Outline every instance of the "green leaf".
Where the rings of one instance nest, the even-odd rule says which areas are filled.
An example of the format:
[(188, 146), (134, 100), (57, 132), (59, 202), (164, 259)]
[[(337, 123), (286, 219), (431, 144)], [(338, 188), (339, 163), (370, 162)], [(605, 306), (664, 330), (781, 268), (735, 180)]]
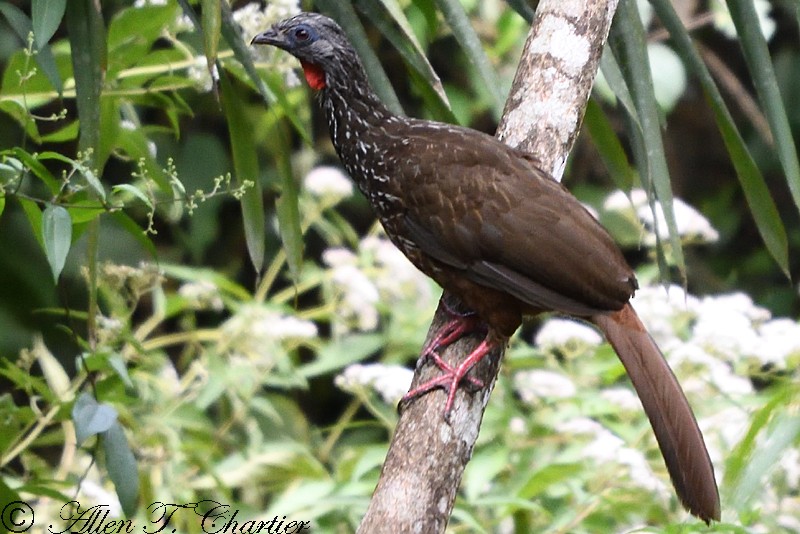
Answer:
[(66, 6), (66, 0), (32, 0), (31, 14), (33, 29), (37, 47), (40, 49), (47, 44), (58, 28), (64, 15)]
[(259, 171), (255, 138), (252, 134), (253, 125), (246, 107), (247, 96), (232, 83), (229, 74), (223, 71), (221, 77), (222, 103), (228, 126), (236, 180), (240, 186), (247, 180), (255, 185), (247, 189), (241, 199), (244, 227), (247, 246), (251, 261), (257, 273), (261, 273), (264, 264), (266, 233), (266, 226), (261, 183), (259, 179)]
[(52, 195), (57, 195), (61, 187), (60, 183), (41, 162), (42, 155), (35, 157), (20, 147), (15, 147), (11, 152), (38, 178), (45, 184)]
[(154, 259), (158, 259), (158, 252), (153, 243), (148, 237), (144, 230), (128, 215), (123, 211), (115, 211), (110, 214), (111, 218), (115, 220), (119, 225), (123, 229), (135, 239)]
[(485, 52), (479, 38), (475, 32), (460, 0), (436, 0), (459, 45), (464, 49), (469, 60), (475, 68), (486, 92), (490, 95), (492, 108), (496, 119), (500, 118), (505, 102), (505, 98), (501, 91), (498, 82), (499, 78)]
[(40, 136), (43, 143), (58, 143), (72, 141), (78, 137), (79, 131), (79, 121), (75, 120), (67, 123), (62, 127), (48, 134)]
[(118, 414), (114, 408), (106, 404), (99, 404), (89, 393), (83, 392), (76, 400), (73, 406), (72, 413), (72, 417), (75, 428), (77, 444), (79, 446), (88, 438), (92, 436), (109, 430), (116, 422)]
[[(13, 5), (7, 2), (0, 2), (0, 12), (4, 15), (23, 43), (28, 43), (28, 36), (33, 30), (33, 25), (31, 21), (23, 12)], [(37, 46), (37, 52), (35, 59), (54, 88), (60, 96), (64, 87), (56, 64), (55, 59), (49, 46)], [(49, 2), (49, 0), (41, 0), (44, 2)], [(56, 0), (57, 2), (66, 0)]]
[(0, 195), (0, 215), (1, 217), (4, 210), (6, 202), (6, 198), (4, 193), (1, 197)]
[(307, 379), (333, 372), (343, 368), (350, 364), (364, 360), (381, 349), (385, 342), (384, 336), (377, 334), (355, 334), (345, 337), (337, 342), (324, 345), (313, 362), (301, 366), (297, 371), (301, 376)]
[(124, 191), (129, 193), (136, 198), (140, 200), (151, 210), (155, 209), (151, 200), (142, 190), (135, 186), (131, 184), (119, 184), (112, 186), (112, 192), (117, 193)]
[(33, 234), (43, 249), (44, 245), (42, 235), (42, 213), (38, 205), (33, 201), (25, 198), (19, 197), (15, 197), (23, 209), (31, 227)]
[(201, 5), (202, 11), (201, 15), (202, 19), (202, 28), (204, 48), (208, 69), (212, 76), (212, 79), (216, 80), (214, 73), (217, 58), (221, 26), (221, 0), (201, 0)]
[(786, 174), (786, 179), (795, 204), (800, 210), (800, 164), (788, 117), (775, 75), (767, 43), (758, 23), (758, 16), (752, 0), (727, 0), (727, 4), (740, 39), (742, 49), (760, 101), (762, 105), (776, 144), (779, 159)]
[[(358, 0), (357, 4), (360, 10), (368, 16), (372, 22), (396, 48), (408, 65), (416, 71), (430, 89), (430, 93), (438, 100), (440, 105), (448, 109), (451, 107), (440, 79), (429, 62), (408, 21), (396, 0), (381, 0), (384, 9), (380, 9), (379, 5), (373, 0)], [(385, 17), (387, 12), (400, 31)]]
[(106, 462), (106, 468), (110, 478), (114, 484), (122, 509), (126, 516), (131, 517), (136, 513), (139, 490), (139, 482), (136, 461), (122, 427), (116, 419), (111, 426), (101, 436)]
[(775, 459), (780, 454), (789, 442), (796, 440), (800, 427), (800, 420), (795, 413), (785, 413), (786, 407), (796, 404), (796, 388), (790, 385), (773, 389), (772, 394), (762, 407), (750, 416), (750, 425), (745, 435), (727, 456), (723, 487), (727, 488), (736, 509), (740, 509), (753, 495), (757, 488), (763, 488), (763, 477), (770, 465), (776, 465)]
[(600, 106), (594, 99), (590, 99), (585, 112), (584, 125), (608, 170), (611, 177), (618, 188), (624, 191), (631, 191), (636, 171), (631, 167), (623, 147), (610, 122)]
[(285, 250), (290, 271), (295, 280), (299, 279), (303, 253), (303, 237), (299, 210), (298, 187), (293, 174), (290, 156), (291, 152), (289, 142), (281, 124), (277, 124), (275, 129), (273, 153), (276, 159), (277, 168), (281, 178), (281, 194), (276, 203), (276, 209), (281, 240)]
[(524, 0), (506, 0), (506, 2), (515, 12), (521, 16), (530, 24), (532, 24), (535, 16), (535, 12), (533, 8)]
[(68, 211), (63, 207), (49, 204), (42, 214), (42, 239), (46, 256), (56, 283), (64, 267), (71, 243), (72, 231), (72, 222)]
[(32, 118), (23, 104), (15, 100), (5, 100), (0, 102), (0, 111), (4, 112), (13, 118), (20, 126), (24, 128), (26, 134), (36, 143), (41, 143), (42, 139), (39, 132), (38, 127), (34, 119)]
[(651, 3), (660, 20), (669, 31), (675, 49), (687, 68), (698, 78), (706, 97), (714, 113), (715, 118), (758, 230), (769, 252), (788, 278), (789, 274), (788, 241), (782, 220), (764, 179), (733, 120), (724, 100), (711, 75), (694, 46), (686, 29), (669, 0), (658, 0)]
[[(106, 33), (102, 16), (99, 10), (99, 4), (92, 0), (72, 0), (66, 17), (71, 49), (71, 55), (76, 88), (76, 100), (80, 125), (79, 148), (83, 152), (89, 149), (96, 150), (99, 145), (100, 131), (100, 99), (107, 59), (106, 40)], [(102, 168), (104, 161), (94, 161), (96, 168)]]
[(655, 202), (652, 196), (653, 192), (661, 205), (669, 232), (672, 258), (679, 271), (684, 285), (686, 280), (686, 265), (673, 207), (673, 197), (661, 132), (658, 107), (655, 97), (647, 50), (645, 33), (635, 0), (621, 0), (613, 27), (611, 43), (615, 53), (624, 59), (620, 63), (637, 110), (637, 116), (643, 132), (644, 150), (639, 149), (635, 154), (643, 185), (649, 196), (651, 208), (655, 216)]

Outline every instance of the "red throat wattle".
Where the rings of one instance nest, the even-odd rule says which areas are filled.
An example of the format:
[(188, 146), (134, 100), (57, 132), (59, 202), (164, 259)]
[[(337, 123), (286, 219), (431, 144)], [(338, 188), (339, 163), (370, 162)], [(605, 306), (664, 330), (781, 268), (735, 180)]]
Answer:
[(310, 87), (315, 90), (322, 90), (326, 85), (324, 71), (318, 66), (307, 62), (301, 61), (302, 66), (306, 80)]

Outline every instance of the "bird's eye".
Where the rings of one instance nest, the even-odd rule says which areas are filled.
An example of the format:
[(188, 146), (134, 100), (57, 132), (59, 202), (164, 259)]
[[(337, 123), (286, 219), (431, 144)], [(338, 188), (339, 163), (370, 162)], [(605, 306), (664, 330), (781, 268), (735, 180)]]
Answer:
[(299, 42), (304, 42), (308, 40), (311, 36), (310, 32), (307, 28), (302, 27), (295, 29), (294, 34), (295, 39)]

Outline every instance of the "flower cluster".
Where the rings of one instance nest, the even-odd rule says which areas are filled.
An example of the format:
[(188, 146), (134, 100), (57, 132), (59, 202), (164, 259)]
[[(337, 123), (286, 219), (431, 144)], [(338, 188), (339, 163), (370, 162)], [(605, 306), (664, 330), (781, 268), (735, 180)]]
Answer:
[[(233, 14), (233, 18), (240, 26), (244, 41), (249, 43), (254, 36), (267, 29), (274, 24), (284, 19), (299, 13), (300, 9), (298, 0), (270, 0), (262, 7), (259, 2), (251, 2), (236, 10)], [(278, 53), (274, 47), (260, 46), (250, 47), (255, 60), (271, 64), (271, 69), (279, 71), (284, 75), (288, 86), (295, 86), (300, 82), (292, 70), (297, 64), (290, 59), (288, 54)]]
[(235, 360), (255, 362), (259, 367), (268, 368), (275, 364), (279, 355), (276, 349), (281, 343), (293, 340), (313, 339), (317, 336), (317, 328), (314, 323), (294, 316), (285, 314), (260, 304), (249, 304), (242, 307), (222, 325), (219, 346), (220, 352), (228, 354)]
[[(617, 191), (609, 195), (606, 199), (603, 206), (606, 211), (614, 211), (638, 221), (644, 226), (647, 232), (644, 238), (644, 244), (653, 247), (656, 243), (656, 231), (661, 239), (669, 237), (667, 222), (660, 204), (656, 204), (654, 217), (653, 211), (648, 203), (646, 191), (639, 189), (633, 189), (628, 197), (624, 191)], [(673, 198), (673, 205), (678, 235), (686, 242), (713, 243), (719, 239), (719, 234), (702, 214), (679, 198)]]
[(335, 378), (335, 384), (341, 389), (355, 394), (360, 390), (373, 390), (380, 395), (384, 402), (391, 406), (397, 404), (402, 397), (409, 389), (413, 375), (412, 371), (404, 367), (396, 365), (370, 364), (355, 364), (348, 367)]
[(341, 334), (351, 330), (370, 331), (377, 328), (379, 320), (379, 304), (391, 309), (403, 304), (433, 313), (435, 292), (433, 283), (412, 265), (396, 247), (383, 236), (367, 236), (360, 242), (357, 253), (341, 247), (328, 249), (323, 254), (323, 261), (330, 271), (330, 287), (336, 308), (334, 327), (334, 333)]

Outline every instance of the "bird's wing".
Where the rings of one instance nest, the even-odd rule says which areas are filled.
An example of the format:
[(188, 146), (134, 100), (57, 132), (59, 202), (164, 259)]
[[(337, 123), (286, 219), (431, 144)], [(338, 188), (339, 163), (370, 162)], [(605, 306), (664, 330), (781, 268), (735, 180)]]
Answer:
[(416, 158), (407, 175), (399, 177), (406, 206), (405, 223), (408, 235), (425, 254), (449, 266), (463, 271), (474, 282), (508, 293), (536, 308), (582, 315), (621, 308), (635, 290), (635, 277), (608, 233), (565, 188), (531, 164), (531, 160), (490, 137), (470, 130), (454, 128), (439, 132), (436, 144), (430, 143), (430, 136), (409, 137), (407, 158)]

